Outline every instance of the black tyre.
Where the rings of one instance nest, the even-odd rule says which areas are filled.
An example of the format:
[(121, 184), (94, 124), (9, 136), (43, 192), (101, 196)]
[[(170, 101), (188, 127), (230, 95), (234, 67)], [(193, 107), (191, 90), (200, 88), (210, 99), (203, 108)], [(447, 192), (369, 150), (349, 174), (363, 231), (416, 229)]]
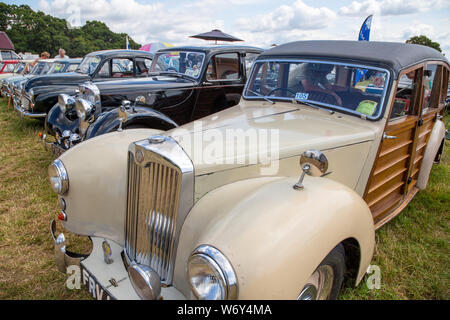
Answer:
[(344, 279), (345, 269), (345, 250), (342, 244), (339, 244), (326, 256), (310, 277), (307, 283), (303, 288), (300, 293), (298, 300), (335, 300), (338, 296)]

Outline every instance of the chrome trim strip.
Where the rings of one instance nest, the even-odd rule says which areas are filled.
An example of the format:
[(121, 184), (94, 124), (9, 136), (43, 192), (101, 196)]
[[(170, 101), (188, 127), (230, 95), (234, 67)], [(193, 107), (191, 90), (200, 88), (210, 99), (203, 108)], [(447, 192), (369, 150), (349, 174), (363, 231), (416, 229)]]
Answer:
[(20, 115), (25, 117), (36, 118), (45, 118), (47, 114), (45, 113), (31, 113), (26, 111), (22, 109), (20, 105), (16, 103), (15, 106), (16, 111), (19, 112)]
[[(374, 120), (378, 119), (381, 115), (385, 108), (384, 103), (386, 99), (387, 94), (387, 90), (390, 82), (391, 74), (387, 69), (376, 67), (369, 65), (361, 65), (349, 63), (340, 62), (336, 62), (329, 60), (289, 59), (265, 59), (263, 60), (257, 60), (253, 63), (251, 71), (242, 93), (242, 97), (248, 100), (259, 100), (264, 98), (256, 96), (246, 96), (245, 94), (246, 92), (256, 66), (259, 62), (280, 62), (321, 63), (325, 63), (337, 65), (341, 65), (374, 70), (386, 72), (387, 75), (385, 83), (388, 84), (384, 87), (382, 98), (380, 102), (381, 107), (378, 113), (374, 116), (367, 116), (363, 114), (356, 112), (353, 110), (338, 106), (328, 104), (311, 100), (304, 100), (315, 104), (319, 104), (329, 108), (341, 111), (350, 113), (359, 117), (364, 117), (368, 119)], [(278, 100), (287, 101), (291, 102), (294, 98), (289, 98), (270, 96), (266, 97), (273, 100)], [(300, 103), (302, 101), (297, 101)]]

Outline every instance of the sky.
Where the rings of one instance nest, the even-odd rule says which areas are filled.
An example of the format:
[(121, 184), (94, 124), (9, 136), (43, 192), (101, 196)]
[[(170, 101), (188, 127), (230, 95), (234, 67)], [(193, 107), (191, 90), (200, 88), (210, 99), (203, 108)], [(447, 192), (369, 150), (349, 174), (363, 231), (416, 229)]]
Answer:
[(422, 34), (439, 43), (445, 55), (450, 57), (450, 0), (277, 0), (158, 0), (33, 0), (29, 1), (12, 0), (4, 2), (10, 4), (27, 4), (32, 8), (60, 18), (66, 18), (74, 25), (82, 25), (87, 20), (99, 20), (105, 22), (112, 31), (129, 34), (135, 41), (142, 44), (153, 42), (167, 42), (176, 45), (201, 45), (207, 43), (203, 40), (194, 39), (189, 36), (217, 29), (244, 40), (241, 44), (268, 48), (273, 44), (280, 44), (292, 41), (318, 39), (357, 40), (359, 30), (364, 19), (370, 14), (374, 14), (370, 39), (374, 41), (390, 41), (403, 42), (413, 36)]

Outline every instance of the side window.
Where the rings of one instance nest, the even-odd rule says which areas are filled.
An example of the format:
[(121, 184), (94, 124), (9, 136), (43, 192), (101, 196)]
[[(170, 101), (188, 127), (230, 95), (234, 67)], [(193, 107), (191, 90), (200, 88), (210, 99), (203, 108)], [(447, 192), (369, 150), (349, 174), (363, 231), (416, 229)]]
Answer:
[(244, 60), (245, 62), (246, 75), (248, 76), (250, 72), (252, 66), (254, 62), (259, 54), (260, 53), (246, 53)]
[(78, 64), (70, 64), (67, 70), (67, 72), (72, 72), (76, 70), (78, 66)]
[(13, 58), (12, 54), (10, 53), (12, 52), (6, 51), (2, 51), (2, 59), (5, 60), (12, 60)]
[(224, 54), (218, 54), (212, 57), (209, 63), (207, 71), (207, 80), (234, 80), (239, 79), (240, 75), (239, 74), (239, 57), (237, 53), (228, 53)]
[(136, 76), (140, 76), (143, 77), (148, 76), (148, 72), (150, 68), (152, 61), (151, 59), (143, 58), (136, 58)]
[(449, 97), (450, 97), (449, 76), (449, 71), (447, 68), (443, 68), (443, 72), (442, 91), (441, 96), (440, 103), (445, 103), (446, 99)]
[(110, 61), (108, 60), (109, 61), (105, 61), (98, 73), (97, 76), (100, 77), (110, 77)]
[(5, 67), (5, 68), (4, 72), (8, 72), (9, 73), (14, 71), (15, 65), (16, 64), (7, 64)]
[(112, 64), (112, 77), (133, 77), (133, 60), (131, 59), (113, 59), (111, 60)]
[(426, 113), (428, 110), (428, 108), (437, 108), (439, 105), (439, 98), (442, 84), (443, 74), (444, 69), (442, 65), (432, 64), (428, 64), (425, 69), (425, 72), (423, 82), (424, 90), (423, 113)]
[(418, 99), (416, 99), (420, 93), (421, 74), (423, 69), (419, 68), (420, 69), (413, 70), (402, 75), (399, 80), (393, 106), (390, 117), (391, 120), (404, 116), (409, 115), (413, 115), (419, 106), (418, 105)]

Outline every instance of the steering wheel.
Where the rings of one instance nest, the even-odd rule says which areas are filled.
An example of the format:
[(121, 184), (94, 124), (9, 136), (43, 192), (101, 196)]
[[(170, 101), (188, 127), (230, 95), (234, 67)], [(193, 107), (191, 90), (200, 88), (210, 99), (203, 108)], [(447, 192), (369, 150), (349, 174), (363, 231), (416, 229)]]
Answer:
[(273, 89), (268, 93), (268, 97), (269, 96), (274, 92), (278, 90), (286, 90), (291, 93), (295, 96), (297, 94), (292, 90), (288, 88), (278, 87)]
[(331, 94), (325, 92), (319, 91), (311, 91), (307, 92), (309, 95), (308, 100), (317, 101), (317, 102), (321, 102), (333, 105), (340, 105), (337, 103), (337, 99)]

